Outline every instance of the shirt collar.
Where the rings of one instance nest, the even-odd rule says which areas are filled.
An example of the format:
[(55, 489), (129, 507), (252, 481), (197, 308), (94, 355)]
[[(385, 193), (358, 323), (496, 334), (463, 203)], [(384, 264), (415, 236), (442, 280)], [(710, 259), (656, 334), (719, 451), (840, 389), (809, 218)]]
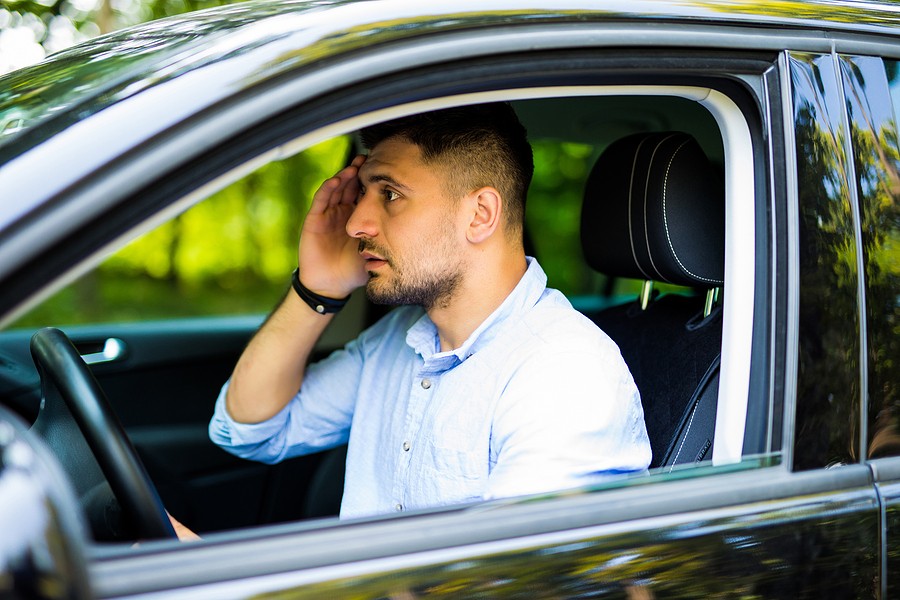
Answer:
[(426, 363), (431, 363), (442, 370), (447, 370), (461, 363), (481, 349), (503, 331), (510, 324), (514, 324), (519, 316), (536, 304), (546, 289), (547, 277), (535, 258), (526, 257), (527, 265), (526, 271), (516, 286), (503, 302), (480, 324), (459, 348), (444, 352), (439, 352), (439, 341), (437, 328), (426, 313), (407, 330), (406, 343), (425, 359)]

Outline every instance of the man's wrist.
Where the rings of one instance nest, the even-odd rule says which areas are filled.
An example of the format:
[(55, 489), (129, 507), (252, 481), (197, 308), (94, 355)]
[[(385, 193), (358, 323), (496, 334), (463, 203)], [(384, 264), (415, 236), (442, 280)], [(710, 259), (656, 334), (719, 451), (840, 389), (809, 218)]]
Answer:
[(291, 281), (292, 287), (297, 296), (307, 304), (311, 309), (320, 314), (331, 314), (339, 312), (346, 304), (350, 297), (350, 295), (340, 299), (332, 298), (320, 295), (308, 289), (300, 282), (299, 275), (299, 269), (295, 269), (292, 274)]

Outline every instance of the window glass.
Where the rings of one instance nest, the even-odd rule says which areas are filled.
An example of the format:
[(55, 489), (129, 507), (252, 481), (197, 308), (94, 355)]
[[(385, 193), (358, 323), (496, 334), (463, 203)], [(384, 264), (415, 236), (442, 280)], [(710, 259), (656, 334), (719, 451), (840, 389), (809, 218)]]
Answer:
[(849, 158), (845, 152), (844, 109), (839, 93), (840, 85), (831, 55), (793, 54), (790, 63), (794, 103), (799, 212), (799, 345), (794, 466), (801, 470), (859, 461), (860, 401), (858, 279), (854, 224), (850, 201)]
[[(900, 455), (900, 318), (900, 148), (896, 116), (900, 114), (900, 62), (885, 60), (884, 65), (892, 106), (872, 106), (879, 127), (876, 131), (866, 130), (854, 139), (862, 159), (857, 157), (857, 163), (866, 162), (857, 169), (870, 176), (865, 180), (860, 175), (863, 254), (865, 262), (868, 351), (869, 433), (869, 456), (873, 458), (890, 455)], [(859, 85), (864, 86), (872, 103), (885, 96), (884, 79), (880, 72), (881, 66), (877, 59), (856, 60)]]
[(285, 160), (268, 164), (226, 188), (172, 220), (136, 239), (106, 259), (101, 265), (62, 290), (12, 324), (12, 328), (134, 321), (186, 317), (267, 313), (288, 284), (288, 276), (295, 266), (299, 228), (315, 189), (344, 164), (350, 151), (350, 137), (340, 137), (320, 144)]

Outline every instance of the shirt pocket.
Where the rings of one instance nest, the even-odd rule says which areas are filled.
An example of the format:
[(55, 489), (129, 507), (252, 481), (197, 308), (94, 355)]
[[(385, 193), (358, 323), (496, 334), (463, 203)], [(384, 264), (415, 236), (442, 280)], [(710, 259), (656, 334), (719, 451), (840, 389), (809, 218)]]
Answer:
[(426, 442), (417, 476), (413, 476), (412, 487), (417, 498), (430, 505), (444, 505), (481, 499), (487, 487), (488, 477), (487, 459), (475, 453), (437, 446), (432, 442)]
[(487, 465), (487, 457), (480, 457), (477, 452), (441, 446), (439, 440), (435, 440), (428, 445), (428, 452), (430, 456), (426, 457), (426, 466), (431, 468), (438, 475), (449, 479), (478, 480), (487, 477), (488, 472)]

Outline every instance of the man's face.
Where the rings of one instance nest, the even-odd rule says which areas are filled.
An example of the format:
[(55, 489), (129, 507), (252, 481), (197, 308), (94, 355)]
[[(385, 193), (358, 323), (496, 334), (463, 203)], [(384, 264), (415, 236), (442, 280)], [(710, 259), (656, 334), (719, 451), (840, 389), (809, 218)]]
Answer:
[(348, 235), (359, 239), (360, 252), (370, 276), (366, 289), (370, 300), (384, 304), (412, 304), (430, 308), (447, 304), (459, 286), (465, 271), (463, 251), (465, 221), (460, 213), (458, 199), (447, 198), (443, 172), (423, 164), (419, 147), (414, 144), (395, 138), (383, 141), (372, 150), (359, 172), (360, 193), (357, 205), (347, 224)]

